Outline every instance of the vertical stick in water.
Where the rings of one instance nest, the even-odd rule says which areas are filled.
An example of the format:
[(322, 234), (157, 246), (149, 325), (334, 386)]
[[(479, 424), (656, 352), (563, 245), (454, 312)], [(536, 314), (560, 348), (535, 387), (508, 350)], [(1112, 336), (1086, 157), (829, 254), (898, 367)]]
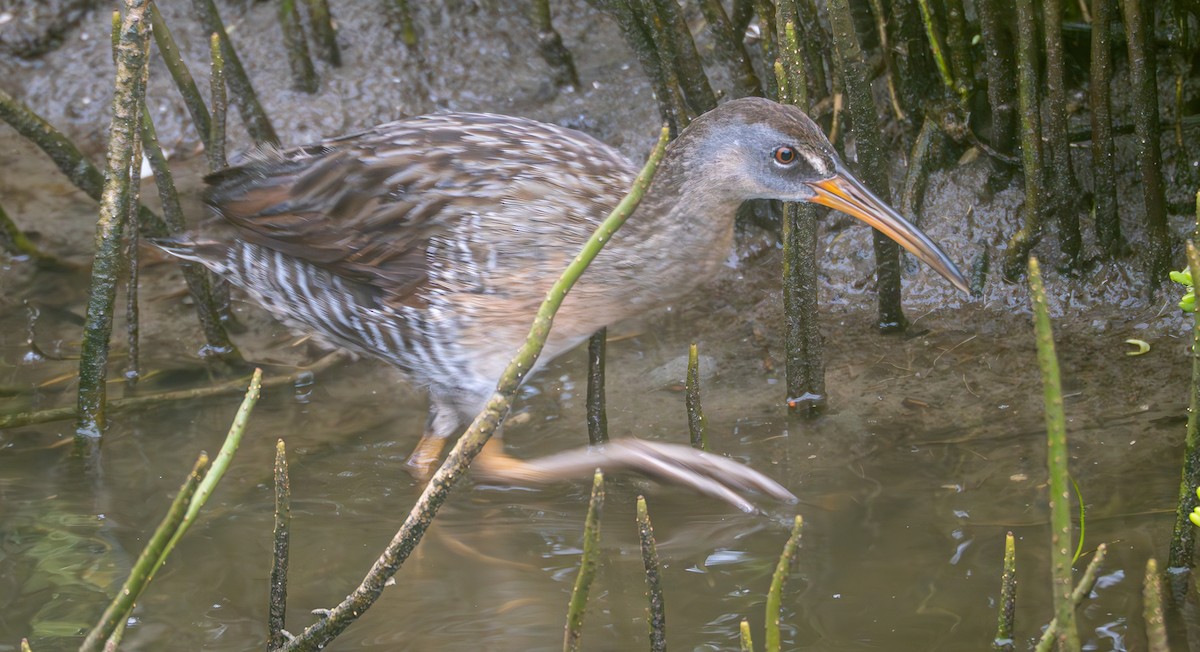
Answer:
[(1047, 460), (1050, 482), (1052, 587), (1058, 630), (1059, 649), (1068, 652), (1077, 652), (1080, 648), (1079, 636), (1075, 625), (1072, 572), (1072, 531), (1066, 432), (1060, 376), (1045, 292), (1037, 259), (1031, 257), (1028, 267), (1030, 291), (1037, 348), (1037, 356), (1044, 389), (1044, 403), (1048, 450)]
[[(809, 203), (784, 203), (783, 242), (784, 252), (783, 285), (785, 320), (785, 365), (787, 404), (792, 413), (815, 416), (825, 404), (825, 372), (823, 356), (823, 340), (819, 325), (817, 227), (817, 207)], [(794, 3), (780, 2), (781, 14), (776, 24), (782, 31), (778, 39), (776, 70), (780, 101), (808, 110), (807, 81), (795, 24), (782, 18), (785, 5), (796, 7)]]
[(749, 623), (747, 619), (743, 618), (741, 621), (739, 629), (740, 647), (741, 652), (753, 652), (753, 645), (751, 632)]
[(600, 531), (600, 521), (605, 495), (603, 475), (598, 469), (594, 475), (593, 486), (585, 523), (580, 570), (573, 588), (569, 604), (563, 647), (564, 652), (580, 650), (582, 624), (591, 585), (597, 568), (598, 542)]
[[(1101, 543), (1096, 549), (1092, 558), (1071, 594), (1070, 601), (1073, 607), (1077, 608), (1084, 598), (1089, 595), (1094, 585), (1097, 573), (1102, 565), (1106, 555), (1106, 544)], [(1059, 623), (1057, 616), (1050, 621), (1034, 648), (1035, 652), (1049, 652), (1060, 632)]]
[(160, 55), (183, 98), (201, 141), (206, 144), (210, 141), (211, 120), (210, 115), (196, 84), (181, 56), (178, 48), (169, 30), (156, 5), (152, 3), (149, 10), (153, 36)]
[(554, 85), (561, 87), (568, 86), (579, 87), (580, 82), (577, 70), (571, 53), (566, 47), (559, 32), (554, 28), (549, 4), (549, 0), (533, 0), (533, 19), (536, 32), (539, 51), (542, 57), (551, 68)]
[(126, 0), (126, 14), (121, 28), (106, 166), (107, 170), (96, 229), (95, 252), (80, 359), (77, 405), (77, 440), (99, 437), (106, 424), (105, 406), (107, 399), (107, 371), (116, 287), (121, 266), (122, 236), (126, 215), (131, 203), (136, 204), (130, 178), (131, 169), (140, 165), (140, 159), (134, 160), (140, 128), (141, 82), (145, 65), (149, 31), (145, 0)]
[[(140, 240), (139, 233), (140, 184), (144, 145), (142, 124), (148, 113), (145, 98), (148, 81), (149, 65), (142, 65), (135, 92), (138, 101), (135, 119), (137, 126), (133, 133), (132, 165), (129, 171), (130, 197), (125, 213), (126, 263), (127, 268), (126, 305), (127, 356), (125, 378), (129, 388), (135, 387), (140, 376), (140, 329), (139, 294), (138, 290), (140, 269), (138, 250)], [(115, 62), (116, 49), (119, 42), (119, 22), (114, 11), (113, 49)], [(148, 60), (149, 43), (149, 37), (141, 44), (145, 56)]]
[(685, 385), (685, 404), (689, 426), (690, 442), (693, 448), (706, 451), (711, 450), (709, 444), (706, 432), (706, 422), (702, 409), (698, 354), (698, 346), (694, 343), (689, 346), (688, 364)]
[(1150, 283), (1155, 287), (1166, 277), (1169, 270), (1171, 251), (1170, 233), (1168, 228), (1160, 144), (1160, 122), (1156, 78), (1153, 23), (1153, 2), (1146, 8), (1141, 0), (1120, 0), (1123, 12), (1130, 65), (1130, 85), (1137, 149), (1137, 166), (1140, 170), (1149, 244), (1147, 258)]
[(1003, 0), (977, 0), (976, 7), (979, 17), (982, 43), (986, 53), (985, 64), (987, 83), (987, 93), (991, 111), (992, 127), (991, 146), (1004, 154), (1012, 153), (1014, 144), (1016, 108), (1014, 102), (1016, 95), (1016, 86), (1013, 72), (1015, 68), (1011, 36), (1007, 28), (1008, 3)]
[[(1200, 484), (1200, 311), (1193, 314), (1191, 358), (1192, 362), (1192, 377), (1189, 394), (1189, 405), (1185, 441), (1185, 448), (1174, 532), (1170, 547), (1168, 566), (1171, 571), (1189, 569), (1193, 566), (1196, 529), (1190, 522), (1189, 516), (1198, 504), (1196, 489)], [(1187, 257), (1193, 279), (1200, 279), (1200, 255), (1194, 243), (1187, 242)], [(1198, 206), (1197, 219), (1200, 223), (1200, 206)]]
[[(871, 76), (855, 30), (847, 0), (834, 0), (829, 3), (829, 13), (837, 55), (849, 103), (848, 109), (854, 131), (858, 165), (862, 180), (876, 195), (885, 199), (891, 196), (886, 165), (890, 158), (881, 146), (878, 119), (871, 89)], [(899, 245), (879, 231), (873, 231), (880, 329), (889, 332), (902, 330), (907, 326), (901, 305)]]
[(260, 103), (242, 64), (228, 36), (213, 0), (193, 0), (193, 7), (207, 34), (217, 34), (224, 59), (227, 63), (228, 82), (236, 104), (248, 131), (256, 144), (278, 144), (279, 140), (267, 116)]
[(589, 366), (587, 392), (587, 421), (590, 446), (600, 445), (608, 441), (605, 390), (605, 365), (607, 328), (602, 328), (589, 338), (588, 353)]
[(773, 574), (771, 583), (766, 602), (765, 649), (769, 652), (779, 652), (781, 645), (780, 625), (782, 617), (782, 593), (784, 584), (791, 570), (801, 534), (803, 522), (801, 515), (796, 515), (790, 535), (786, 542)]
[(1045, 67), (1046, 85), (1045, 138), (1047, 145), (1047, 168), (1055, 172), (1048, 176), (1051, 204), (1056, 215), (1060, 245), (1068, 266), (1075, 267), (1081, 262), (1082, 246), (1078, 210), (1079, 187), (1072, 169), (1067, 130), (1067, 92), (1065, 86), (1065, 58), (1062, 33), (1063, 9), (1062, 0), (1043, 0), (1043, 30), (1046, 56)]
[(1017, 48), (1018, 88), (1022, 163), (1025, 180), (1025, 199), (1023, 209), (1023, 225), (1010, 239), (1003, 271), (1007, 278), (1018, 278), (1022, 272), (1030, 252), (1042, 234), (1043, 219), (1041, 202), (1044, 186), (1044, 173), (1042, 163), (1042, 150), (1038, 68), (1039, 70), (1038, 48), (1036, 43), (1037, 23), (1034, 15), (1033, 0), (1016, 0), (1018, 40)]
[[(180, 266), (189, 289), (192, 295), (200, 324), (206, 340), (204, 355), (234, 362), (240, 360), (240, 354), (225, 330), (212, 291), (212, 279), (207, 270), (198, 264), (183, 262)], [(182, 210), (172, 175), (165, 156), (158, 141), (156, 131), (149, 112), (142, 111), (142, 139), (163, 209), (163, 219), (171, 235), (181, 235), (186, 228)]]
[(284, 441), (280, 438), (277, 442), (274, 470), (275, 503), (273, 540), (274, 540), (270, 587), (268, 624), (270, 649), (277, 649), (285, 643), (284, 633), (287, 591), (287, 576), (290, 541), (290, 482)]
[(1115, 161), (1110, 92), (1110, 82), (1112, 75), (1112, 48), (1109, 29), (1112, 21), (1115, 0), (1092, 0), (1093, 26), (1091, 32), (1091, 52), (1089, 88), (1089, 111), (1092, 131), (1091, 138), (1091, 148), (1093, 169), (1093, 208), (1097, 241), (1104, 253), (1111, 257), (1117, 256), (1124, 247), (1120, 226), (1116, 192)]
[(279, 19), (283, 35), (283, 39), (293, 79), (293, 89), (308, 93), (315, 93), (318, 89), (318, 79), (309, 52), (296, 0), (279, 0)]
[(1012, 532), (1008, 532), (1006, 536), (1001, 590), (997, 623), (997, 630), (992, 649), (1003, 652), (1012, 652), (1014, 648), (1014, 627), (1016, 596), (1015, 539)]
[(659, 563), (653, 529), (644, 497), (639, 495), (637, 499), (637, 519), (640, 544), (647, 583), (649, 604), (647, 608), (650, 645), (651, 652), (666, 652), (665, 629), (665, 610)]
[(335, 67), (341, 67), (341, 58), (331, 14), (327, 0), (306, 0), (311, 26), (313, 30), (317, 53), (320, 58)]
[(1155, 558), (1149, 558), (1146, 563), (1143, 586), (1143, 613), (1149, 652), (1170, 652), (1162, 603), (1162, 587)]
[(221, 45), (221, 36), (214, 32), (210, 38), (210, 59), (211, 63), (210, 86), (212, 112), (209, 140), (205, 143), (210, 172), (214, 172), (227, 167), (226, 152), (227, 84), (225, 73), (225, 59)]

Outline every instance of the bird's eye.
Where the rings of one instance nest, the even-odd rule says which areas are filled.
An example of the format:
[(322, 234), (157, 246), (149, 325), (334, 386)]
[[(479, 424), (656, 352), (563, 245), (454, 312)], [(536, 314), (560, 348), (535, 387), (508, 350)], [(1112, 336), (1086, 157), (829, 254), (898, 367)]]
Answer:
[(782, 146), (775, 149), (773, 155), (774, 160), (777, 164), (788, 166), (795, 162), (797, 158), (797, 152), (793, 147), (787, 146)]

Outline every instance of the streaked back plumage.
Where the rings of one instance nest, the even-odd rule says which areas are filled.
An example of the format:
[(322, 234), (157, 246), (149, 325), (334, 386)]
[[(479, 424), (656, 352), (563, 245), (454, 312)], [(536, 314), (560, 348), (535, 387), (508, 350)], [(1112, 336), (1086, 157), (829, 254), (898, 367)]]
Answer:
[[(482, 407), (512, 354), (525, 338), (536, 310), (549, 288), (596, 227), (627, 192), (637, 171), (617, 150), (579, 131), (520, 118), (488, 114), (453, 113), (409, 118), (306, 147), (256, 152), (239, 165), (212, 175), (206, 202), (233, 228), (233, 236), (166, 247), (176, 254), (202, 263), (244, 288), (289, 325), (349, 348), (387, 360), (431, 391), (431, 431), (438, 437), (450, 436)], [(759, 98), (741, 98), (699, 117), (672, 142), (640, 207), (589, 268), (560, 309), (540, 361), (549, 361), (604, 326), (673, 302), (711, 278), (726, 261), (732, 248), (734, 215), (740, 202), (761, 196), (793, 201), (813, 200), (815, 184), (847, 174), (817, 126), (798, 109)], [(783, 148), (795, 155), (782, 163), (772, 157)], [(937, 249), (925, 239), (920, 247)]]

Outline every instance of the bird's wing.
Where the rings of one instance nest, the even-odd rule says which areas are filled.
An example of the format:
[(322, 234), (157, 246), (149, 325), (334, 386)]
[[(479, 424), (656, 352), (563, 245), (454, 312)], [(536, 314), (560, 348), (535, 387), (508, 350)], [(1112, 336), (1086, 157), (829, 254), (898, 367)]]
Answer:
[(362, 133), (291, 150), (257, 152), (240, 165), (209, 175), (206, 202), (237, 230), (241, 238), (325, 268), (334, 274), (377, 288), (385, 305), (397, 305), (416, 300), (429, 275), (428, 245), (431, 238), (448, 235), (464, 217), (495, 213), (532, 170), (548, 164), (569, 173), (581, 168), (604, 179), (631, 177), (630, 164), (614, 149), (580, 132), (524, 119), (484, 114), (445, 114), (414, 118), (387, 124)]

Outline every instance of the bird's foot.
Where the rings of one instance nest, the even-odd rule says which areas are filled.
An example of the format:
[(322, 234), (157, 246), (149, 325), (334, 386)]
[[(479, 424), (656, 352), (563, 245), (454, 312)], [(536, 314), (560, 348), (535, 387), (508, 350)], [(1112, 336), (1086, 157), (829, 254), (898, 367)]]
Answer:
[(598, 447), (573, 450), (528, 461), (522, 461), (504, 454), (497, 449), (483, 451), (474, 466), (474, 474), (481, 479), (511, 483), (543, 483), (583, 477), (598, 467), (605, 471), (634, 471), (661, 481), (683, 486), (726, 502), (747, 513), (758, 513), (758, 508), (742, 495), (748, 493), (765, 494), (781, 501), (795, 503), (798, 499), (778, 482), (751, 468), (721, 455), (700, 451), (685, 445), (669, 444), (633, 439), (617, 439)]

